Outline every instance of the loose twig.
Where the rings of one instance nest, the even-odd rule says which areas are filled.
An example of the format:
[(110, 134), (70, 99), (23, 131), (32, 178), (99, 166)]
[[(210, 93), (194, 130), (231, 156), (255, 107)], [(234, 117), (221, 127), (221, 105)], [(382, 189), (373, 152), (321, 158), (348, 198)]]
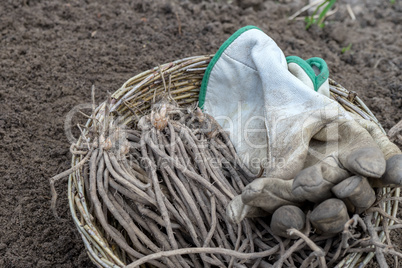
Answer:
[(240, 259), (254, 259), (266, 257), (271, 255), (278, 250), (279, 246), (277, 246), (269, 250), (261, 252), (247, 253), (241, 253), (233, 250), (221, 248), (185, 248), (169, 251), (160, 252), (149, 255), (138, 260), (126, 266), (126, 268), (134, 268), (139, 266), (151, 260), (160, 259), (158, 258), (165, 257), (187, 254), (205, 253), (216, 254), (223, 254), (234, 257)]
[(51, 190), (52, 195), (51, 204), (51, 208), (55, 217), (59, 219), (58, 214), (56, 208), (57, 197), (58, 197), (55, 187), (55, 182), (66, 177), (72, 173), (78, 170), (86, 164), (91, 155), (93, 150), (91, 149), (87, 154), (81, 161), (71, 168), (49, 179)]
[[(367, 224), (368, 231), (371, 236), (371, 241), (374, 243), (381, 244), (381, 242), (376, 231), (374, 231), (373, 225), (371, 222), (373, 214), (371, 213), (370, 213), (366, 216), (365, 220), (366, 226)], [(376, 258), (381, 268), (387, 268), (389, 267), (387, 263), (386, 262), (383, 250), (379, 247), (377, 246), (375, 250), (376, 254)]]
[(319, 259), (320, 267), (326, 268), (327, 267), (325, 259), (325, 252), (319, 247), (310, 239), (308, 237), (298, 230), (293, 228), (289, 229), (291, 230), (288, 230), (289, 235), (296, 235), (305, 241), (308, 246), (313, 250), (315, 256)]

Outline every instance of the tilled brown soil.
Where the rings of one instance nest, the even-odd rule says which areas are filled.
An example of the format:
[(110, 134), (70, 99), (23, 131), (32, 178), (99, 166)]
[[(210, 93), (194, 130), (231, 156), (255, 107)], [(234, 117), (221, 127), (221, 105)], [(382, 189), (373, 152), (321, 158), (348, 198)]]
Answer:
[[(351, 1), (357, 20), (352, 21), (345, 9), (346, 1), (339, 1), (337, 13), (328, 19), (327, 26), (323, 29), (314, 26), (306, 32), (303, 21), (289, 23), (286, 17), (303, 6), (305, 1), (237, 1), (229, 6), (222, 1), (121, 1), (92, 0), (84, 1), (72, 0), (68, 1), (21, 0), (17, 1), (1, 1), (0, 8), (0, 194), (0, 267), (93, 267), (85, 252), (82, 242), (71, 219), (66, 196), (67, 185), (63, 182), (58, 184), (57, 190), (59, 194), (58, 211), (63, 220), (56, 220), (50, 210), (50, 191), (48, 178), (70, 167), (69, 143), (64, 132), (64, 122), (67, 114), (75, 105), (91, 102), (91, 84), (97, 87), (96, 99), (98, 103), (132, 76), (162, 63), (189, 56), (215, 53), (221, 44), (238, 28), (251, 24), (258, 26), (273, 38), (287, 55), (296, 55), (306, 58), (316, 56), (324, 58), (329, 64), (331, 77), (348, 88), (356, 91), (377, 116), (387, 131), (402, 118), (402, 1), (397, 1), (393, 5), (386, 1)], [(398, 248), (402, 248), (402, 231), (392, 231), (392, 237)], [(352, 49), (344, 53), (340, 52), (350, 44)]]

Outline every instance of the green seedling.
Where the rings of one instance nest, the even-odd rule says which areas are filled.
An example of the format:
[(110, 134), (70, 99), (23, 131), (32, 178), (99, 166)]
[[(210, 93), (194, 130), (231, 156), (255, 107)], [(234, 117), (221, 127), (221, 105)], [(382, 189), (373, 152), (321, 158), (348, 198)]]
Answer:
[(341, 53), (343, 54), (350, 50), (352, 46), (352, 45), (350, 42), (347, 47), (342, 48)]
[[(326, 0), (318, 6), (315, 10), (312, 15), (305, 18), (306, 26), (306, 30), (310, 28), (312, 24), (316, 24), (315, 23), (321, 28), (322, 28), (326, 25), (324, 23), (325, 17), (328, 12), (332, 7), (335, 4), (336, 0)], [(319, 15), (317, 20), (315, 17), (318, 12), (322, 7), (324, 7), (320, 14)]]

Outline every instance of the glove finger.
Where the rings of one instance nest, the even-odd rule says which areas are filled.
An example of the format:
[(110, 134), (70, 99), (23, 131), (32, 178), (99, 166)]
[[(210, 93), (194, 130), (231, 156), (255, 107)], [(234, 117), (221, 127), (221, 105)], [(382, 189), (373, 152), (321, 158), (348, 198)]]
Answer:
[(292, 193), (297, 197), (304, 198), (312, 202), (317, 203), (321, 202), (332, 197), (331, 188), (337, 184), (350, 176), (349, 172), (339, 166), (339, 162), (335, 156), (329, 156), (320, 162), (310, 167), (303, 169), (294, 179), (292, 187)]
[(298, 230), (302, 230), (305, 225), (306, 217), (303, 211), (299, 208), (295, 206), (287, 205), (289, 206), (283, 206), (277, 209), (272, 216), (271, 222), (270, 226), (273, 233), (282, 237), (294, 239), (299, 238), (295, 235), (290, 235), (287, 233), (287, 229), (294, 228)]
[(368, 131), (371, 136), (383, 153), (384, 157), (386, 160), (386, 169), (384, 174), (381, 179), (370, 179), (370, 183), (375, 187), (381, 187), (393, 185), (398, 186), (402, 185), (402, 157), (401, 150), (393, 143), (389, 140), (387, 136), (377, 124), (371, 121), (363, 119), (353, 114), (357, 123), (361, 126)]
[(361, 126), (368, 131), (371, 136), (378, 146), (382, 151), (386, 160), (387, 160), (396, 155), (401, 154), (401, 150), (398, 147), (398, 146), (393, 143), (389, 140), (387, 136), (377, 124), (371, 121), (363, 119), (353, 114), (352, 116), (354, 117), (356, 122)]
[(382, 179), (384, 185), (396, 185), (401, 186), (402, 184), (402, 154), (398, 154), (400, 155), (395, 155), (387, 160), (387, 163), (386, 170)]
[(342, 162), (341, 159), (342, 164), (350, 171), (355, 174), (373, 178), (380, 178), (384, 174), (386, 166), (386, 162), (381, 151), (377, 148), (373, 147), (367, 147), (365, 148), (360, 148), (355, 150), (350, 153), (346, 154), (347, 155)]
[(361, 175), (366, 177), (379, 178), (384, 174), (386, 166), (384, 155), (369, 133), (354, 120), (349, 120), (339, 125), (339, 160), (343, 166), (354, 174)]
[(359, 176), (353, 176), (346, 179), (338, 184), (332, 188), (332, 191), (338, 198), (343, 200), (347, 207), (349, 212), (357, 214), (361, 213), (370, 207), (376, 200), (376, 196), (374, 191), (371, 187), (367, 179), (363, 177)]
[(226, 209), (226, 214), (228, 218), (232, 223), (236, 223), (237, 224), (241, 222), (247, 215), (247, 214), (251, 208), (251, 206), (246, 205), (242, 202), (240, 194), (234, 198), (232, 200), (228, 205)]
[(263, 217), (270, 215), (269, 214), (269, 213), (257, 207), (253, 207), (245, 204), (242, 202), (241, 195), (239, 195), (232, 199), (232, 200), (228, 205), (226, 209), (226, 214), (228, 218), (232, 223), (236, 223), (237, 224), (241, 222), (244, 218)]
[(386, 170), (384, 174), (380, 179), (376, 178), (375, 179), (371, 178), (369, 179), (370, 183), (373, 187), (379, 187), (398, 186), (402, 186), (402, 154), (398, 154), (393, 156), (386, 161)]
[(241, 195), (243, 203), (250, 206), (259, 207), (268, 212), (272, 213), (278, 208), (285, 205), (291, 205), (300, 206), (305, 200), (305, 198), (295, 197), (292, 192), (292, 180), (284, 180), (273, 178), (260, 178), (255, 180), (246, 186)]
[(318, 233), (322, 233), (329, 234), (338, 233), (342, 231), (345, 223), (349, 220), (349, 218), (346, 206), (343, 201), (333, 198), (334, 199), (329, 199), (325, 201), (316, 207), (312, 212), (310, 216), (310, 220), (313, 226), (317, 229)]

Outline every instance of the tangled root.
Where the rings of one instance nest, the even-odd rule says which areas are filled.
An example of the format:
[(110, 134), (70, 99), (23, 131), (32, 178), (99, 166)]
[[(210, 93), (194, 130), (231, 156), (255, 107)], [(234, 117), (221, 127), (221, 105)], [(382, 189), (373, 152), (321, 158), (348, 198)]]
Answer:
[[(374, 227), (372, 220), (373, 213), (383, 213), (382, 231), (389, 233), (388, 221), (395, 220), (382, 210), (382, 203), (392, 198), (387, 196), (377, 202), (377, 206), (368, 211), (364, 220), (357, 215), (346, 223), (342, 234), (328, 236), (315, 234), (308, 223), (304, 231), (288, 230), (300, 238), (295, 240), (283, 239), (272, 233), (269, 227), (270, 218), (245, 219), (239, 224), (233, 224), (226, 218), (226, 207), (233, 197), (241, 193), (245, 186), (261, 174), (252, 174), (240, 160), (228, 136), (214, 119), (197, 108), (181, 108), (170, 102), (163, 100), (154, 105), (150, 114), (142, 117), (135, 128), (128, 128), (123, 126), (113, 127), (115, 121), (96, 126), (98, 135), (83, 159), (77, 166), (51, 179), (51, 183), (86, 165), (89, 171), (82, 173), (87, 192), (86, 198), (92, 207), (91, 211), (102, 228), (110, 245), (120, 248), (122, 261), (133, 267), (148, 263), (155, 267), (272, 267), (306, 267), (310, 265), (321, 267), (333, 266), (346, 254), (352, 252), (375, 252), (380, 265), (384, 265), (384, 254), (402, 257), (393, 248), (387, 234), (387, 245), (380, 241), (377, 234), (380, 227)], [(74, 151), (83, 156), (82, 148)]]

